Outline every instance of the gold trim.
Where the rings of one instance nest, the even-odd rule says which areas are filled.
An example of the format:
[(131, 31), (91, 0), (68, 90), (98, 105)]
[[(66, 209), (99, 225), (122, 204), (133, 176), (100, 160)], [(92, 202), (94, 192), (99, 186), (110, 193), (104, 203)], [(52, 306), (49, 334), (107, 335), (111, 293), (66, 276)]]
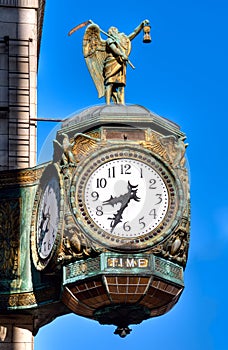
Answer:
[(0, 172), (0, 189), (10, 186), (20, 185), (21, 186), (32, 185), (36, 183), (40, 178), (45, 167), (43, 166), (43, 167), (37, 168), (33, 168), (33, 169), (29, 168), (17, 170), (13, 170), (5, 171)]
[(46, 301), (47, 302), (51, 300), (58, 300), (59, 298), (59, 292), (58, 288), (52, 286), (48, 286), (35, 292), (26, 292), (10, 294), (0, 294), (0, 309), (15, 308), (19, 307), (34, 306), (38, 305)]

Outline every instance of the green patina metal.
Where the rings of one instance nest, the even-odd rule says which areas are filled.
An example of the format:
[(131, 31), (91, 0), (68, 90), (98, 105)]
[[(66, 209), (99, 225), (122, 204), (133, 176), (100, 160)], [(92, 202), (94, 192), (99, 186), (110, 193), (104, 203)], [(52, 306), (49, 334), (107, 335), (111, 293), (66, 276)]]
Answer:
[(35, 194), (37, 187), (37, 171), (38, 167), (31, 170), (2, 172), (2, 176), (0, 182), (0, 277), (0, 310), (10, 311), (14, 310), (28, 310), (36, 308), (39, 304), (55, 302), (59, 297), (60, 291), (60, 280), (58, 271), (55, 276), (50, 278), (42, 278), (39, 272), (34, 269), (31, 257), (30, 236), (32, 212)]
[(184, 287), (183, 276), (183, 268), (180, 266), (164, 259), (157, 257), (152, 254), (122, 254), (107, 252), (108, 253), (103, 253), (98, 257), (85, 260), (76, 261), (73, 263), (69, 264), (63, 268), (63, 285), (67, 285), (85, 279), (100, 275), (114, 275), (157, 276), (164, 279)]
[(1, 190), (0, 197), (1, 214), (0, 218), (2, 231), (3, 230), (0, 240), (1, 272), (0, 288), (6, 293), (12, 293), (27, 292), (32, 290), (33, 286), (31, 273), (30, 250), (30, 235), (31, 215), (32, 205), (36, 187), (37, 186), (30, 186), (24, 187), (16, 187), (6, 190)]
[[(117, 334), (123, 334), (129, 331), (128, 324), (137, 324), (148, 318), (162, 315), (173, 307), (179, 298), (184, 287), (183, 272), (187, 259), (189, 236), (189, 198), (188, 179), (184, 155), (186, 145), (184, 143), (185, 136), (175, 124), (138, 105), (94, 106), (64, 121), (61, 130), (57, 132), (54, 148), (53, 162), (48, 162), (58, 169), (61, 199), (61, 229), (53, 247), (56, 251), (47, 258), (47, 264), (42, 264), (42, 270), (37, 267), (38, 254), (33, 254), (37, 246), (37, 220), (35, 216), (37, 205), (41, 200), (39, 194), (39, 182), (48, 164), (29, 169), (1, 172), (0, 191), (0, 312), (5, 313), (26, 311), (34, 316), (35, 331), (59, 315), (72, 311), (77, 314), (97, 320), (102, 324), (116, 324), (119, 328)], [(134, 238), (135, 249), (121, 246), (124, 241), (116, 239), (118, 247), (112, 247), (113, 238), (104, 233), (96, 237), (90, 219), (84, 222), (80, 213), (79, 202), (76, 202), (76, 194), (81, 191), (79, 181), (81, 172), (86, 171), (87, 163), (102, 162), (105, 155), (109, 161), (114, 153), (116, 157), (131, 157), (153, 157), (164, 165), (163, 176), (167, 167), (175, 183), (172, 188), (177, 191), (176, 196), (179, 200), (179, 204), (172, 218), (172, 227), (168, 224), (156, 235), (152, 245), (148, 245), (149, 237)]]

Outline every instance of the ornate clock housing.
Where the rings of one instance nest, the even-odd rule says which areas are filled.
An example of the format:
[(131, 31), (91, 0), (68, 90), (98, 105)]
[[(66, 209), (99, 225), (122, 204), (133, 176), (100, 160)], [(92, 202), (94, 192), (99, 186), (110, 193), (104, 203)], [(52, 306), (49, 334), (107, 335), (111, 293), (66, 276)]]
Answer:
[(82, 230), (93, 240), (112, 249), (122, 251), (148, 249), (166, 239), (178, 222), (182, 209), (182, 199), (183, 195), (181, 185), (173, 175), (171, 170), (160, 160), (148, 151), (138, 146), (120, 147), (110, 146), (84, 162), (73, 178), (71, 202), (76, 219)]
[(63, 207), (62, 209), (60, 177), (55, 166), (51, 164), (47, 166), (43, 173), (36, 193), (33, 211), (33, 222), (31, 236), (32, 251), (33, 261), (37, 269), (40, 270), (44, 269), (53, 257), (59, 245), (60, 238), (62, 235)]
[[(39, 273), (33, 269), (34, 281), (38, 282), (34, 302), (39, 302), (39, 306), (54, 302), (52, 308), (47, 308), (48, 315), (59, 315), (65, 307), (76, 314), (95, 320), (103, 324), (113, 324), (117, 326), (116, 334), (127, 333), (129, 324), (137, 324), (148, 318), (162, 315), (170, 310), (177, 302), (184, 288), (184, 270), (188, 255), (190, 220), (190, 204), (188, 176), (185, 153), (185, 134), (181, 132), (179, 126), (137, 105), (94, 106), (64, 121), (53, 142), (54, 148), (53, 161), (43, 172), (35, 199), (32, 223), (32, 256), (36, 268), (43, 271)], [(42, 288), (41, 293), (37, 295), (41, 284)]]

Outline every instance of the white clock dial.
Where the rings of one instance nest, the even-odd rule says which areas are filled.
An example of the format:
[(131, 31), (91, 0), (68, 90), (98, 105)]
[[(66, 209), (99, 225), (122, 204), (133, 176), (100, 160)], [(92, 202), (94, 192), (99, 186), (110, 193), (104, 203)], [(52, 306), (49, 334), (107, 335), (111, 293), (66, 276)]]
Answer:
[(129, 238), (135, 238), (143, 236), (154, 230), (163, 220), (167, 212), (169, 203), (168, 192), (166, 185), (161, 176), (149, 165), (139, 160), (127, 158), (119, 158), (107, 162), (99, 166), (90, 176), (85, 186), (84, 199), (87, 212), (89, 216), (99, 228), (116, 237)]
[(58, 182), (56, 178), (52, 178), (47, 184), (42, 195), (38, 210), (37, 229), (37, 237), (36, 241), (37, 249), (39, 255), (41, 259), (46, 259), (51, 252), (55, 241), (58, 229), (59, 219), (59, 204), (60, 192)]

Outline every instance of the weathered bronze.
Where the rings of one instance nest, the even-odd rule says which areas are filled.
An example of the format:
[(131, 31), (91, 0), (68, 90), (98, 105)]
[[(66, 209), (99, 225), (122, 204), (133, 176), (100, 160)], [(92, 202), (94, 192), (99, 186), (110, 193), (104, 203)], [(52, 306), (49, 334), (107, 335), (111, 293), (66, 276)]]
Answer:
[[(97, 89), (99, 98), (105, 96), (106, 102), (108, 105), (112, 101), (117, 104), (125, 104), (125, 91), (124, 91), (126, 83), (126, 67), (128, 63), (133, 69), (135, 68), (129, 59), (129, 57), (131, 50), (131, 41), (144, 29), (144, 37), (143, 42), (148, 44), (151, 40), (150, 35), (150, 26), (148, 20), (144, 20), (140, 24), (131, 34), (127, 35), (123, 33), (120, 33), (116, 27), (110, 27), (107, 33), (101, 29), (98, 25), (89, 20), (73, 28), (69, 33), (69, 36), (77, 30), (90, 23), (85, 32), (83, 42), (83, 52), (87, 66)], [(100, 35), (101, 32), (108, 37), (107, 40), (103, 40)]]
[[(71, 312), (97, 321), (101, 324), (112, 324), (117, 327), (115, 334), (124, 337), (131, 332), (129, 326), (166, 313), (176, 304), (184, 288), (184, 270), (188, 256), (190, 221), (189, 187), (185, 153), (186, 149), (185, 136), (176, 124), (149, 111), (144, 107), (136, 105), (119, 105), (92, 106), (64, 122), (54, 141), (54, 149), (53, 160), (36, 168), (13, 171), (1, 172), (0, 187), (0, 260), (0, 311), (20, 313), (23, 308), (34, 319), (34, 332), (57, 316)], [(130, 212), (116, 224), (123, 227), (118, 235), (100, 226), (97, 217), (104, 215), (107, 207), (108, 218), (113, 219), (125, 204), (120, 201), (120, 209), (104, 204), (116, 198), (127, 199), (126, 194), (134, 194), (123, 190), (118, 193), (108, 191), (109, 182), (114, 183), (119, 179), (123, 182), (128, 178), (132, 186), (140, 186), (141, 181), (147, 182), (156, 199), (156, 205), (167, 202), (166, 214), (157, 226), (141, 234), (151, 215), (153, 220), (159, 215), (147, 205), (143, 205), (137, 222), (133, 222)], [(167, 195), (161, 196), (154, 186), (154, 180), (146, 177), (145, 166), (152, 168), (158, 173), (167, 189)], [(130, 166), (124, 167), (126, 158), (132, 167), (136, 164), (145, 170), (138, 172), (138, 179), (131, 182), (132, 173), (128, 172)], [(90, 192), (87, 185), (95, 172), (94, 192)], [(52, 230), (40, 230), (51, 217)], [(104, 203), (100, 203), (101, 190), (107, 192)], [(134, 187), (140, 200), (143, 193), (142, 189)], [(95, 203), (96, 218), (88, 209)], [(133, 226), (138, 224), (136, 234), (130, 235)], [(0, 339), (4, 337), (4, 329), (0, 329)], [(85, 205), (88, 195), (92, 202)], [(140, 201), (135, 201), (138, 209)], [(51, 194), (48, 198), (47, 187)], [(123, 177), (120, 176), (123, 168)]]
[[(175, 227), (171, 234), (164, 241), (165, 235), (162, 235), (163, 239), (160, 245), (158, 235), (151, 240), (157, 243), (151, 247), (151, 253), (185, 267), (187, 259), (187, 255), (189, 242), (189, 204), (187, 198), (189, 197), (188, 178), (187, 171), (185, 165), (185, 151), (187, 146), (184, 142), (186, 136), (172, 127), (167, 135), (165, 131), (156, 132), (152, 129), (147, 127), (139, 129), (136, 124), (134, 128), (105, 127), (97, 128), (89, 132), (77, 133), (78, 129), (84, 130), (82, 124), (79, 123), (75, 129), (71, 121), (65, 123), (65, 127), (59, 132), (57, 140), (61, 140), (67, 133), (69, 142), (72, 146), (71, 151), (76, 162), (74, 166), (70, 161), (67, 165), (60, 161), (61, 171), (65, 176), (66, 196), (70, 188), (72, 202), (65, 212), (65, 219), (67, 224), (65, 226), (63, 244), (59, 254), (59, 263), (69, 263), (84, 256), (90, 257), (94, 256), (107, 249), (100, 246), (98, 235), (96, 242), (91, 244), (87, 236), (89, 233), (89, 227), (85, 236), (81, 229), (75, 226), (75, 219), (79, 220), (80, 212), (79, 205), (74, 204), (75, 198), (75, 190), (77, 193), (78, 169), (86, 169), (87, 159), (90, 159), (89, 164), (95, 164), (95, 158), (99, 161), (109, 151), (116, 155), (124, 147), (126, 157), (127, 151), (134, 152), (136, 158), (136, 151), (145, 150), (157, 155), (164, 163), (172, 168), (175, 173), (175, 177), (179, 177), (181, 181), (183, 189), (179, 194), (180, 198), (184, 199), (185, 204), (176, 216), (181, 215), (179, 222)], [(129, 109), (125, 114), (125, 118), (131, 120), (129, 106), (112, 106), (102, 107), (106, 110), (118, 109), (122, 113), (118, 120), (121, 122), (124, 114), (122, 109)], [(139, 247), (149, 249), (151, 237), (144, 241), (141, 239)], [(135, 122), (146, 125), (148, 122), (137, 115)], [(94, 120), (98, 107), (96, 107), (87, 114)], [(116, 249), (115, 240), (109, 241), (108, 246)], [(63, 151), (61, 147), (61, 152), (56, 152), (56, 158), (62, 159)], [(108, 114), (105, 117), (106, 122), (112, 122), (113, 114), (109, 119)], [(106, 245), (105, 240), (105, 234), (102, 235), (103, 244)], [(100, 115), (98, 123), (102, 124), (103, 120)], [(124, 251), (123, 243), (118, 249)], [(135, 243), (131, 239), (131, 248)], [(91, 152), (94, 153), (95, 157), (91, 157)], [(152, 122), (148, 120), (150, 127)], [(152, 127), (157, 129), (158, 125)], [(116, 143), (118, 150), (114, 147)], [(91, 234), (95, 237), (96, 233)], [(55, 145), (60, 142), (54, 142)], [(172, 186), (169, 180), (169, 186)], [(139, 249), (135, 246), (135, 250)]]

